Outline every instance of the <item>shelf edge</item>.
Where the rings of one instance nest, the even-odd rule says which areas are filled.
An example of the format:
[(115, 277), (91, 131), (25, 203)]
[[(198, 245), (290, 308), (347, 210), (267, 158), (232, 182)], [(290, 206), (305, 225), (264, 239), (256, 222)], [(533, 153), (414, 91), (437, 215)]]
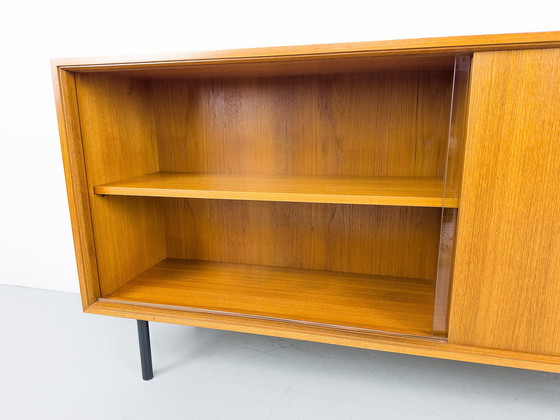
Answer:
[(310, 203), (345, 204), (399, 206), (426, 207), (441, 207), (445, 204), (445, 208), (459, 208), (459, 199), (454, 197), (421, 197), (399, 196), (377, 196), (330, 194), (296, 193), (239, 192), (233, 191), (194, 190), (180, 189), (137, 188), (100, 185), (94, 187), (94, 194), (99, 195), (171, 198), (190, 198), (259, 201), (297, 202)]

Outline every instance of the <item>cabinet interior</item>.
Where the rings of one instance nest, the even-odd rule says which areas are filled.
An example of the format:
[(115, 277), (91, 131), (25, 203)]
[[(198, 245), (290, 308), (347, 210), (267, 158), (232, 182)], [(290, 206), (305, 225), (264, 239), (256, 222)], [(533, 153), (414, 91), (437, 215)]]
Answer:
[(460, 191), (462, 114), (467, 91), (455, 56), (418, 56), (312, 62), (187, 64), (154, 69), (79, 71), (74, 73), (99, 277), (102, 299), (278, 320), (314, 325), (426, 337), (445, 337), (447, 296)]

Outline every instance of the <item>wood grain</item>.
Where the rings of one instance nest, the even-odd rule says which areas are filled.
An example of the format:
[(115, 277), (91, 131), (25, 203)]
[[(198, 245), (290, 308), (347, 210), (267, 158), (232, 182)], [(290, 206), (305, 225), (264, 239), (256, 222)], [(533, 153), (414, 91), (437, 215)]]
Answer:
[(434, 282), (429, 280), (373, 276), (312, 270), (301, 270), (272, 267), (168, 259), (130, 281), (105, 298), (141, 303), (161, 305), (213, 312), (230, 313), (245, 317), (253, 316), (302, 323), (322, 324), (415, 335), (431, 336), (434, 298)]
[(175, 258), (336, 271), (401, 277), (420, 278), (435, 280), (436, 276), (441, 209), (435, 208), (320, 204), (188, 199), (166, 199), (167, 256)]
[(92, 74), (79, 74), (77, 78), (77, 88), (80, 118), (92, 214), (101, 292), (107, 294), (164, 258), (166, 253), (161, 205), (154, 199), (135, 199), (128, 197), (115, 197), (108, 201), (94, 194), (93, 186), (158, 170), (157, 150), (149, 86), (144, 82)]
[(99, 281), (90, 205), (88, 188), (78, 108), (77, 103), (75, 74), (53, 67), (53, 73), (54, 87), (62, 154), (72, 229), (82, 303), (84, 310), (101, 296)]
[(453, 75), (451, 70), (410, 70), (406, 71), (317, 76), (157, 81), (152, 82), (160, 167), (160, 171), (248, 175), (270, 175), (432, 177), (444, 177)]
[(449, 335), (449, 341), (458, 344), (560, 356), (560, 188), (560, 49), (518, 51), (478, 53), (474, 55), (469, 108), (467, 144), (461, 202)]
[[(361, 177), (326, 177), (265, 175), (251, 176), (166, 172), (159, 172), (97, 186), (93, 187), (96, 194), (106, 195), (195, 198), (249, 200), (266, 201), (381, 205), (431, 207), (441, 207), (443, 203), (444, 183), (442, 179), (433, 178)], [(448, 189), (445, 207), (457, 207), (458, 198)]]

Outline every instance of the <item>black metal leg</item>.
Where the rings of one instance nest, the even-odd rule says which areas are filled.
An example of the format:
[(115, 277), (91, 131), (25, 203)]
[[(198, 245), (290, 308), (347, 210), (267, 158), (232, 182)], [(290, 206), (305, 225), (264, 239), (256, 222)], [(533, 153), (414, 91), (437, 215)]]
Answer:
[(142, 372), (142, 376), (144, 380), (151, 380), (153, 377), (153, 372), (150, 341), (148, 321), (137, 320), (138, 333), (139, 341), (141, 364)]

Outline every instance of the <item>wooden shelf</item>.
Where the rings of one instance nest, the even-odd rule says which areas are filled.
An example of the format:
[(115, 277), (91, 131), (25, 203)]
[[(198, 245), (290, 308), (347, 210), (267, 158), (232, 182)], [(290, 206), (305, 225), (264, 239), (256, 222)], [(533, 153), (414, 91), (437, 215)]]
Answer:
[(431, 336), (434, 306), (435, 282), (430, 280), (367, 275), (263, 266), (173, 259), (166, 259), (127, 283), (105, 298), (109, 300), (178, 308), (187, 310), (236, 314), (244, 316), (286, 320), (297, 322), (346, 327), (420, 336)]
[[(138, 196), (242, 200), (297, 202), (377, 205), (432, 207), (439, 207), (443, 206), (444, 186), (443, 180), (436, 178), (370, 177), (281, 176), (272, 175), (254, 176), (206, 174), (192, 173), (158, 172), (142, 176), (95, 186), (94, 193), (102, 195)], [(446, 191), (445, 207), (454, 208), (459, 207), (456, 192)]]

